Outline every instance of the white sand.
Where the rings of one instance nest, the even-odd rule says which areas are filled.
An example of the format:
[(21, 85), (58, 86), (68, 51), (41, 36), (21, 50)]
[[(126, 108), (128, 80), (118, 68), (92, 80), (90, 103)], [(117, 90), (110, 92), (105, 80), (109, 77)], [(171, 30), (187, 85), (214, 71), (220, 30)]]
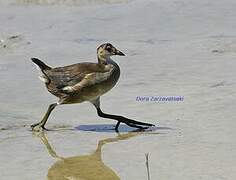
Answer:
[[(119, 82), (116, 87), (102, 98), (102, 107), (104, 111), (127, 116), (132, 118), (157, 124), (160, 128), (153, 132), (157, 134), (143, 133), (122, 141), (106, 142), (108, 138), (118, 136), (113, 132), (96, 132), (76, 130), (73, 128), (83, 125), (107, 124), (114, 123), (109, 120), (98, 118), (94, 108), (88, 103), (58, 107), (52, 114), (46, 127), (57, 131), (49, 131), (46, 135), (50, 144), (58, 156), (69, 157), (80, 157), (84, 155), (91, 155), (96, 148), (99, 141), (106, 140), (102, 147), (102, 159), (109, 172), (113, 172), (123, 180), (141, 180), (148, 179), (145, 164), (145, 153), (149, 153), (149, 160), (151, 180), (231, 180), (236, 179), (236, 140), (235, 103), (236, 75), (236, 20), (236, 2), (232, 0), (219, 1), (211, 0), (146, 0), (121, 1), (114, 3), (98, 2), (94, 1), (90, 4), (85, 0), (83, 6), (68, 3), (57, 5), (50, 5), (42, 3), (38, 6), (34, 4), (26, 5), (12, 1), (1, 1), (0, 10), (0, 82), (0, 180), (38, 180), (47, 179), (48, 170), (59, 160), (51, 157), (43, 143), (30, 130), (29, 125), (40, 120), (49, 103), (53, 102), (57, 99), (48, 93), (43, 85), (37, 78), (37, 72), (29, 59), (33, 57), (41, 58), (50, 65), (56, 66), (85, 61), (96, 61), (96, 49), (99, 44), (106, 42), (110, 42), (125, 53), (127, 57), (114, 57), (122, 69), (122, 74)], [(136, 96), (184, 96), (184, 102), (136, 102)], [(63, 179), (76, 179), (72, 172), (71, 178), (67, 176)], [(10, 38), (15, 35), (19, 37)]]

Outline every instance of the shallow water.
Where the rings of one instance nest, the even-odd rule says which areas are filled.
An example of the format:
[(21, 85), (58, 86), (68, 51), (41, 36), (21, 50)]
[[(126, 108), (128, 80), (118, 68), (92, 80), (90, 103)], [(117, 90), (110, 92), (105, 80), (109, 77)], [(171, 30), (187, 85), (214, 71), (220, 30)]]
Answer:
[[(149, 159), (150, 179), (186, 180), (235, 179), (236, 175), (234, 169), (236, 157), (234, 151), (236, 147), (235, 138), (235, 91), (236, 81), (235, 67), (236, 39), (234, 18), (236, 13), (233, 7), (234, 1), (228, 0), (223, 2), (207, 1), (174, 1), (170, 0), (146, 1), (137, 0), (111, 4), (106, 3), (81, 6), (53, 5), (16, 5), (0, 6), (0, 132), (0, 179), (6, 180), (25, 179), (47, 179), (52, 170), (55, 177), (64, 171), (59, 170), (64, 168), (67, 180), (72, 175), (75, 169), (80, 168), (81, 159), (92, 163), (96, 167), (102, 167), (101, 172), (108, 173), (115, 178), (143, 180), (148, 178), (145, 159), (145, 154), (149, 152)], [(59, 66), (86, 61), (96, 62), (96, 47), (105, 42), (110, 42), (128, 56), (114, 58), (121, 68), (121, 77), (116, 87), (102, 97), (101, 106), (105, 112), (124, 115), (131, 118), (155, 124), (159, 127), (151, 132), (142, 132), (129, 136), (134, 129), (126, 126), (121, 127), (121, 135), (116, 134), (112, 129), (115, 122), (97, 117), (95, 108), (88, 103), (61, 106), (54, 110), (47, 124), (48, 132), (42, 136), (35, 135), (30, 130), (30, 125), (39, 121), (50, 103), (58, 100), (48, 93), (43, 85), (37, 78), (38, 72), (30, 60), (31, 57), (38, 57), (51, 66)], [(178, 102), (166, 102), (136, 101), (136, 96), (183, 96), (185, 100)], [(101, 152), (94, 156), (95, 150), (101, 148)], [(99, 161), (91, 160), (90, 157), (99, 157)], [(86, 175), (90, 175), (87, 170), (81, 170)], [(96, 180), (96, 176), (90, 178)]]

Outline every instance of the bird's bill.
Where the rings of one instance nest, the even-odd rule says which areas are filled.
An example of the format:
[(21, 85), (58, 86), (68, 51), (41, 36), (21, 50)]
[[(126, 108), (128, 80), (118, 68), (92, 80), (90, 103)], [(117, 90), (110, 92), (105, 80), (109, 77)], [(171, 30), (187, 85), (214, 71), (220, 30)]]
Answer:
[(116, 49), (115, 54), (115, 55), (124, 56), (126, 55), (120, 51)]

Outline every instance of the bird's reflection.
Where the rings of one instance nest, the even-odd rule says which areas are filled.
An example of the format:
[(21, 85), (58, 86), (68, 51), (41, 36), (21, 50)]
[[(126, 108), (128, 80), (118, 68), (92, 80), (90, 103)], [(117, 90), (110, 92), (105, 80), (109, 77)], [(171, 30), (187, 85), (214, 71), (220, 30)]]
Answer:
[(121, 140), (125, 140), (136, 136), (141, 133), (139, 132), (131, 132), (123, 134), (118, 134), (116, 137), (112, 138), (107, 138), (99, 141), (96, 150), (91, 154), (65, 158), (58, 155), (50, 144), (45, 134), (41, 133), (37, 135), (42, 141), (45, 145), (48, 151), (51, 156), (58, 159), (58, 161), (51, 166), (48, 172), (48, 180), (116, 180), (120, 179), (116, 173), (110, 168), (103, 163), (101, 156), (101, 152), (102, 146), (108, 143), (115, 142)]

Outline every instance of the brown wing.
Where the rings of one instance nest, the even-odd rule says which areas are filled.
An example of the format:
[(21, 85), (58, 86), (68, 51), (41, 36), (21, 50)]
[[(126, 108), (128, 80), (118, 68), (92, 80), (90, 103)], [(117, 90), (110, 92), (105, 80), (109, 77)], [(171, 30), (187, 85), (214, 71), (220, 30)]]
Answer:
[(62, 89), (64, 87), (69, 86), (73, 86), (77, 84), (83, 80), (84, 78), (88, 76), (88, 74), (95, 73), (101, 73), (106, 72), (105, 67), (105, 66), (100, 64), (94, 63), (77, 63), (79, 64), (75, 64), (63, 67), (59, 67), (55, 68), (45, 71), (45, 75), (46, 74), (49, 81), (50, 86), (58, 89)]

